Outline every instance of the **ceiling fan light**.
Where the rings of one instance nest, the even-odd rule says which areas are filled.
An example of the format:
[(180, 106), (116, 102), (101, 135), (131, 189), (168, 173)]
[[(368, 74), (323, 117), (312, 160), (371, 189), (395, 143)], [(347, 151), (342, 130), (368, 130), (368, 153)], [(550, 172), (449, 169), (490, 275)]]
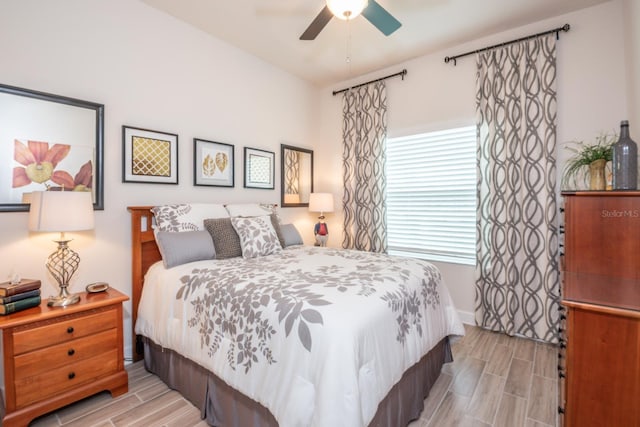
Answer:
[(361, 14), (361, 13), (368, 4), (368, 0), (326, 0), (327, 6), (331, 11), (337, 18), (345, 20), (349, 19), (353, 19)]

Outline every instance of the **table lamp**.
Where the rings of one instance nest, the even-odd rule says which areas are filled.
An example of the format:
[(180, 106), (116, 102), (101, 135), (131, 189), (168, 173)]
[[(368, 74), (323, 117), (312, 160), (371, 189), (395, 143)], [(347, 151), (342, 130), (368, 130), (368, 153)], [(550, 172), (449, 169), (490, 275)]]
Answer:
[(311, 193), (309, 200), (309, 212), (319, 212), (320, 214), (318, 223), (315, 224), (314, 229), (314, 234), (316, 238), (316, 246), (320, 246), (325, 247), (328, 239), (328, 228), (324, 220), (324, 212), (333, 212), (334, 206), (333, 194), (329, 193)]
[(68, 243), (72, 239), (65, 239), (65, 232), (94, 229), (94, 216), (91, 192), (55, 191), (36, 191), (31, 194), (29, 221), (29, 229), (33, 231), (48, 232), (60, 232), (60, 240), (53, 240), (58, 243), (57, 250), (48, 257), (46, 264), (48, 270), (58, 283), (61, 292), (56, 296), (51, 296), (48, 301), (48, 306), (67, 306), (77, 303), (80, 299), (79, 295), (68, 293), (69, 281), (78, 268), (80, 261), (79, 255), (68, 247)]

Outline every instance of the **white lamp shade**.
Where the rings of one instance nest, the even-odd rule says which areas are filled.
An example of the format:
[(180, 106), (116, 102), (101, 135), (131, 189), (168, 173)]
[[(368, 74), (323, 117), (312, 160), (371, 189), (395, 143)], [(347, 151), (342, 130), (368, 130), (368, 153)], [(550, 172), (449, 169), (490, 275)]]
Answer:
[(31, 193), (29, 223), (29, 229), (33, 231), (45, 231), (58, 232), (88, 230), (94, 228), (94, 213), (91, 192), (55, 191), (37, 191)]
[(349, 19), (350, 20), (356, 17), (361, 14), (361, 13), (368, 4), (368, 0), (326, 0), (327, 6), (331, 11), (337, 18), (345, 20)]
[(314, 212), (334, 212), (334, 203), (333, 194), (329, 193), (311, 193), (309, 201), (309, 211)]

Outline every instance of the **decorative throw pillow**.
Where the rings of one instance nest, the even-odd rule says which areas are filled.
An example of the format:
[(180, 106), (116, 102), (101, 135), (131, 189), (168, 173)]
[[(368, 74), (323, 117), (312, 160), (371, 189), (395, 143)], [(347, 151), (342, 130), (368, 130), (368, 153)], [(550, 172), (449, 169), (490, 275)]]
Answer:
[(280, 224), (281, 233), (284, 241), (283, 247), (286, 247), (296, 245), (303, 245), (303, 240), (296, 227), (292, 224)]
[(268, 255), (282, 251), (282, 247), (279, 242), (278, 238), (272, 225), (269, 216), (262, 216), (260, 217), (243, 218), (239, 217), (231, 218), (231, 222), (239, 237), (242, 249), (242, 254), (243, 258), (251, 258)]
[(215, 219), (205, 219), (203, 222), (206, 229), (212, 238), (215, 249), (217, 259), (227, 259), (242, 256), (242, 249), (239, 237), (234, 228), (231, 221), (231, 218), (219, 218)]
[(272, 225), (277, 236), (279, 242), (282, 248), (286, 247), (285, 246), (285, 240), (281, 230), (281, 227), (280, 220), (277, 214), (273, 213), (274, 214), (269, 215), (271, 222)]
[(215, 248), (211, 237), (207, 231), (201, 230), (202, 231), (178, 232), (164, 232), (160, 231), (156, 233), (156, 239), (162, 258), (165, 268), (169, 268), (191, 262), (205, 260), (215, 259)]
[(192, 204), (181, 204), (157, 206), (151, 209), (155, 217), (155, 231), (165, 231), (178, 232), (204, 230), (203, 220), (207, 218), (219, 218), (230, 217), (223, 204), (194, 203)]

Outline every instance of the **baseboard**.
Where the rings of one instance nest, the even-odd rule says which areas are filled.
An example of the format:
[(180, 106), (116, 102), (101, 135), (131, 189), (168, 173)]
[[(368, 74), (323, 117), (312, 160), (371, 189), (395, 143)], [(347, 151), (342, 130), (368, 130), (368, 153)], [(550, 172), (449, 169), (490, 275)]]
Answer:
[(476, 326), (475, 320), (475, 316), (473, 312), (469, 312), (460, 310), (458, 310), (458, 313), (461, 320), (464, 324), (472, 325)]

